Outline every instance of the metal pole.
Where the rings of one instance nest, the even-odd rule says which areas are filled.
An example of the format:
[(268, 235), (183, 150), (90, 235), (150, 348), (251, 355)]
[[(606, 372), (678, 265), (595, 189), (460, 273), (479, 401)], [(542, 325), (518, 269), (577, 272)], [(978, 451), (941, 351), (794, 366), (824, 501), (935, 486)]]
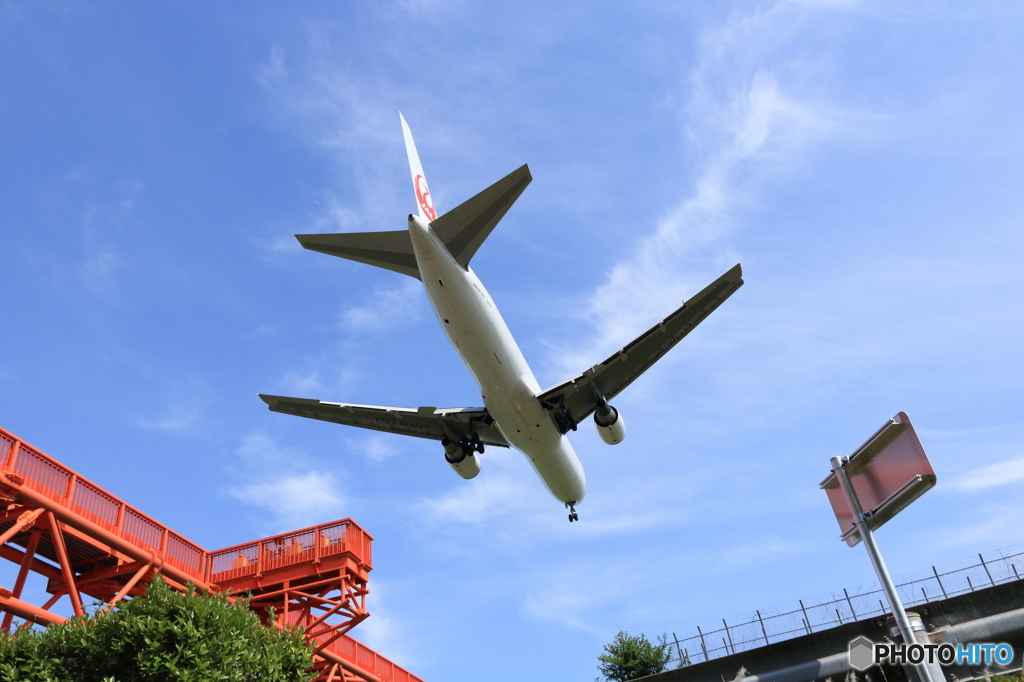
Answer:
[(734, 645), (732, 641), (731, 635), (729, 631), (729, 627), (724, 619), (722, 619), (723, 624), (725, 627), (726, 634), (728, 638), (729, 642), (729, 646), (734, 654), (736, 653)]
[(979, 553), (979, 558), (981, 561), (981, 563), (987, 574), (992, 585), (995, 586), (995, 582), (987, 566), (986, 562), (985, 562), (981, 553)]
[(768, 636), (759, 610), (757, 610), (756, 613), (761, 626), (762, 631), (766, 642), (766, 645), (770, 644)]
[(948, 599), (948, 596), (943, 585), (942, 584), (941, 579), (934, 565), (933, 566), (933, 572), (943, 594), (944, 599)]
[(702, 648), (702, 651), (705, 658), (705, 662), (709, 660), (708, 653), (705, 643), (704, 637), (702, 632), (699, 626), (697, 626)]
[(851, 614), (853, 615), (853, 619), (857, 621), (857, 616), (855, 611), (851, 600), (846, 588), (843, 588), (846, 599), (851, 610)]
[(675, 633), (673, 632), (673, 636), (679, 659), (680, 663), (681, 667), (684, 663), (683, 655), (679, 645), (679, 641)]
[[(917, 642), (910, 622), (872, 533), (866, 522), (866, 518), (846, 471), (846, 458), (833, 457), (830, 461), (843, 493), (852, 514), (855, 525), (876, 572), (877, 576), (889, 602), (891, 610), (901, 633), (905, 647)], [(932, 679), (931, 672), (924, 664), (913, 665), (924, 682), (938, 682)]]
[(805, 626), (808, 630), (808, 634), (811, 634), (812, 630), (809, 618), (801, 598), (799, 601), (804, 618)]

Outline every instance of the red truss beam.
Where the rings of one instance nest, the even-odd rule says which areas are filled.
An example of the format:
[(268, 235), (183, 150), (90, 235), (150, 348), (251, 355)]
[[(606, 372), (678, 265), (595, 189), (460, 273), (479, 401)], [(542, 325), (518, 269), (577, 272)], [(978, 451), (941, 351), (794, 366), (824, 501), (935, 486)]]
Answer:
[[(273, 608), (277, 627), (299, 626), (316, 645), (314, 659), (318, 682), (418, 682), (422, 680), (348, 636), (348, 632), (371, 614), (366, 610), (367, 584), (372, 566), (372, 537), (349, 518), (209, 552), (4, 430), (0, 428), (0, 557), (20, 565), (13, 591), (0, 586), (0, 612), (5, 612), (0, 628), (8, 631), (14, 617), (45, 625), (67, 620), (49, 610), (64, 594), (70, 597), (75, 614), (80, 614), (83, 594), (107, 603), (104, 613), (122, 599), (141, 594), (155, 573), (160, 572), (171, 586), (181, 590), (190, 583), (207, 592), (230, 590), (234, 594), (251, 593), (250, 607), (267, 625)], [(29, 570), (46, 577), (50, 599), (41, 607), (20, 599)]]

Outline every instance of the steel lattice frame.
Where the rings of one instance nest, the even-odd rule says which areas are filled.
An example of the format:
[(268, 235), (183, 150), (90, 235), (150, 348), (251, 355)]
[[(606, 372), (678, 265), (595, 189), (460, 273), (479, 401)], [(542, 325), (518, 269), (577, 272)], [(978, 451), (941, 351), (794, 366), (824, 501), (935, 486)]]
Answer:
[[(202, 591), (252, 595), (248, 604), (268, 626), (272, 608), (276, 627), (299, 626), (316, 646), (314, 656), (317, 682), (423, 682), (417, 677), (346, 635), (370, 615), (366, 608), (367, 584), (372, 564), (372, 537), (349, 518), (210, 552), (178, 534), (0, 428), (0, 557), (20, 565), (13, 589), (0, 588), (0, 628), (8, 632), (15, 616), (44, 626), (67, 620), (49, 609), (67, 594), (75, 615), (83, 615), (82, 594), (105, 603), (104, 611), (114, 608), (120, 600), (141, 594), (157, 571), (175, 589), (184, 590), (189, 583)], [(47, 578), (48, 599), (41, 607), (21, 600), (29, 571)]]

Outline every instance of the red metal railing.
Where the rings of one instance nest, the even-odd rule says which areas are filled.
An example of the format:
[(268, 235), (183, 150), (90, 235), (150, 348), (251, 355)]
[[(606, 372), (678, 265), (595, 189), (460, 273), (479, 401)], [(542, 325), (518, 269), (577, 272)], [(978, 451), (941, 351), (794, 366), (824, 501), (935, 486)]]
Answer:
[(25, 479), (24, 485), (81, 515), (95, 524), (148, 551), (163, 555), (167, 562), (201, 582), (214, 583), (256, 573), (259, 565), (266, 571), (317, 560), (322, 557), (350, 552), (368, 568), (372, 568), (372, 537), (353, 521), (345, 520), (308, 528), (212, 552), (207, 551), (173, 531), (5, 431), (0, 428), (0, 467), (21, 474)]
[(208, 575), (209, 580), (215, 583), (227, 582), (242, 577), (294, 565), (318, 561), (326, 557), (350, 552), (370, 568), (372, 537), (352, 520), (347, 519), (303, 529), (219, 550), (209, 553), (210, 568)]
[[(372, 569), (372, 537), (351, 519), (335, 521), (210, 552), (188, 540), (4, 430), (0, 428), (0, 471), (15, 472), (24, 478), (23, 485), (131, 545), (163, 558), (165, 562), (199, 582), (210, 584), (229, 583), (237, 579), (304, 564), (320, 564), (324, 559), (350, 553), (361, 566), (360, 571)], [(303, 615), (292, 611), (288, 620), (307, 629), (308, 635), (322, 645), (331, 640), (324, 649), (387, 682), (424, 682), (419, 678), (347, 635), (338, 635), (337, 623), (322, 622), (309, 629), (315, 615), (307, 610)]]
[[(347, 635), (343, 635), (325, 647), (330, 651), (368, 671), (389, 682), (423, 682), (423, 680), (404, 669)], [(314, 639), (321, 642), (329, 636), (325, 631), (324, 635), (313, 635)]]

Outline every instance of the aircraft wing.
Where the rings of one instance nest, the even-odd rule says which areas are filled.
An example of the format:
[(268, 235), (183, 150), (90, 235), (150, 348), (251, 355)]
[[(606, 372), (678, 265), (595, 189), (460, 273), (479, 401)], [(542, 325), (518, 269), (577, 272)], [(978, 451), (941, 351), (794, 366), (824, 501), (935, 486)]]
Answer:
[(341, 424), (440, 441), (445, 437), (456, 440), (474, 431), (478, 433), (481, 442), (487, 445), (510, 447), (508, 442), (494, 423), (486, 408), (443, 408), (427, 407), (411, 408), (376, 406), (328, 402), (318, 400), (258, 394), (260, 398), (267, 403), (271, 411)]
[(537, 397), (550, 413), (563, 434), (594, 412), (600, 400), (610, 400), (650, 367), (691, 331), (743, 284), (741, 266), (738, 264), (689, 300), (673, 313), (604, 361), (576, 376), (543, 392)]

